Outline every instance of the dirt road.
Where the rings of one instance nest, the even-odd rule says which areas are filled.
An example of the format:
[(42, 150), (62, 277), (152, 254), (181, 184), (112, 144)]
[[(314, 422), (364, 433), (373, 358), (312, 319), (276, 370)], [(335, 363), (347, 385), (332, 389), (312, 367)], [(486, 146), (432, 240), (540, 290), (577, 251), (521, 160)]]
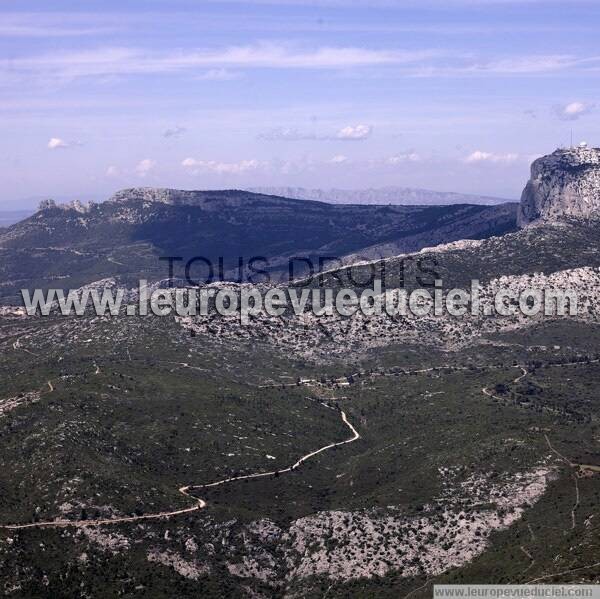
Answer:
[[(293, 471), (299, 467), (302, 463), (323, 452), (338, 446), (354, 442), (360, 438), (360, 434), (348, 419), (344, 411), (340, 410), (340, 415), (343, 423), (353, 432), (351, 437), (343, 441), (331, 443), (303, 456), (292, 465), (284, 469), (266, 472), (262, 472), (224, 479), (211, 483), (200, 485), (190, 485), (181, 487), (177, 490), (187, 498), (191, 499), (196, 503), (192, 507), (143, 515), (105, 519), (65, 520), (56, 520), (39, 522), (5, 525), (0, 525), (0, 529), (9, 530), (20, 530), (36, 528), (58, 528), (73, 527), (78, 528), (93, 527), (143, 521), (147, 520), (168, 518), (201, 510), (207, 506), (206, 501), (192, 495), (191, 492), (198, 489), (213, 487), (240, 480), (266, 477), (278, 475)], [(55, 391), (51, 381), (47, 381), (51, 392)], [(323, 403), (324, 406), (330, 409), (335, 409)]]

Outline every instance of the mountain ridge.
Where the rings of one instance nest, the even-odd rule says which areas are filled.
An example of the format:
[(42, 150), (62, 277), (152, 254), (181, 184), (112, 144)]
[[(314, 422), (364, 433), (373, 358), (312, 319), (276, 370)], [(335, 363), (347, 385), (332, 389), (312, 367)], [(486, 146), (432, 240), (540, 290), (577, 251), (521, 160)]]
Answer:
[(310, 189), (302, 187), (257, 187), (247, 189), (250, 191), (272, 195), (281, 195), (292, 198), (325, 202), (339, 204), (358, 204), (375, 205), (379, 204), (406, 205), (445, 205), (458, 204), (495, 205), (514, 201), (491, 196), (453, 192), (442, 192), (418, 188), (387, 186), (388, 187), (349, 190), (336, 188), (326, 189)]
[(481, 238), (516, 229), (516, 204), (493, 206), (456, 205), (448, 206), (379, 206), (337, 205), (227, 190), (214, 192), (135, 188), (118, 192), (108, 201), (101, 203), (59, 205), (46, 201), (34, 215), (0, 232), (0, 250), (3, 256), (0, 271), (4, 284), (0, 289), (0, 297), (17, 296), (21, 286), (46, 288), (59, 282), (65, 288), (77, 288), (87, 283), (116, 275), (128, 277), (129, 284), (137, 279), (160, 280), (168, 275), (167, 265), (160, 258), (172, 256), (183, 258), (176, 265), (178, 277), (183, 274), (185, 262), (196, 257), (202, 257), (219, 266), (228, 279), (237, 268), (241, 256), (246, 262), (253, 257), (267, 258), (269, 270), (286, 273), (290, 258), (301, 256), (317, 262), (320, 257), (341, 257), (358, 253), (363, 249), (379, 246), (384, 255), (463, 238)]

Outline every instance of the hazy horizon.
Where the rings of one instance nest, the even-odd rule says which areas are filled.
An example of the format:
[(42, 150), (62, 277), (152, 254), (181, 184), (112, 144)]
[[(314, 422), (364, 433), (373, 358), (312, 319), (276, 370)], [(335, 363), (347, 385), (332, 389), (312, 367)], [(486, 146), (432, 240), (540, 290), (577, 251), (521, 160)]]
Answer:
[[(508, 202), (518, 202), (520, 198), (505, 198), (483, 194), (464, 194), (450, 190), (436, 190), (420, 188), (407, 188), (400, 186), (395, 186), (360, 188), (307, 188), (300, 186), (245, 186), (240, 188), (234, 188), (243, 191), (250, 191), (254, 193), (263, 193), (293, 197), (293, 193), (288, 195), (276, 193), (288, 187), (295, 190), (302, 190), (306, 192), (318, 192), (322, 193), (333, 192), (345, 192), (349, 194), (372, 192), (389, 192), (406, 190), (437, 194), (459, 195), (467, 197), (471, 196), (475, 199), (482, 197), (495, 200), (499, 203)], [(59, 204), (65, 204), (75, 201), (100, 203), (109, 200), (112, 195), (121, 189), (115, 189), (106, 196), (90, 194), (63, 195), (53, 196), (51, 194), (20, 198), (13, 200), (4, 198), (0, 205), (0, 213), (27, 212), (34, 211), (42, 201), (50, 199)], [(205, 189), (195, 188), (197, 189), (187, 188), (186, 191), (220, 191), (227, 188), (210, 187)], [(145, 187), (144, 185), (132, 186), (121, 188), (126, 189), (133, 187)], [(330, 203), (351, 203), (350, 201), (346, 202), (334, 201)]]

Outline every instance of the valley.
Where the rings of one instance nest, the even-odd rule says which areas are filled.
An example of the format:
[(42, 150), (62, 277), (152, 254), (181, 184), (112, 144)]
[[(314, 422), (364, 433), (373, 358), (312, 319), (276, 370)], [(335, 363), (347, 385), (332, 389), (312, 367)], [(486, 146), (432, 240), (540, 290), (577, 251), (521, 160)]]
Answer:
[[(594, 378), (598, 348), (584, 330), (571, 346), (544, 350), (544, 339), (560, 338), (561, 324), (527, 331), (508, 348), (500, 338), (465, 355), (441, 352), (420, 353), (418, 347), (397, 348), (363, 362), (335, 361), (320, 367), (277, 357), (267, 345), (249, 355), (238, 343), (216, 345), (204, 336), (189, 337), (175, 321), (141, 319), (129, 321), (127, 333), (112, 319), (27, 322), (17, 318), (1, 327), (6, 366), (17, 371), (24, 355), (36, 361), (27, 365), (41, 391), (38, 403), (20, 405), (0, 419), (0, 426), (11, 431), (10, 442), (23, 448), (21, 471), (4, 463), (4, 477), (24, 481), (26, 492), (8, 496), (2, 525), (17, 522), (35, 525), (27, 529), (4, 529), (0, 535), (13, 560), (41, 541), (59, 568), (44, 569), (51, 586), (55, 576), (94, 591), (88, 560), (99, 560), (117, 573), (127, 566), (130, 581), (113, 588), (141, 595), (167, 581), (181, 592), (219, 582), (232, 593), (246, 586), (268, 595), (330, 588), (332, 596), (352, 592), (428, 593), (425, 584), (483, 570), (494, 580), (491, 562), (502, 559), (502, 573), (514, 570), (515, 581), (548, 576), (549, 559), (566, 550), (565, 580), (577, 580), (591, 570), (594, 493), (598, 492), (597, 474), (579, 478), (580, 500), (572, 529), (574, 463), (593, 463), (597, 416), (585, 390)], [(472, 534), (465, 527), (462, 541), (435, 555), (427, 552), (457, 536), (452, 521), (472, 523)], [(262, 364), (267, 355), (279, 374), (280, 385), (266, 387)], [(39, 448), (35, 440), (57, 416), (61, 424)], [(411, 553), (411, 529), (426, 531), (418, 554)], [(497, 516), (506, 491), (531, 505), (507, 504)], [(201, 509), (178, 491), (182, 484), (193, 483), (185, 492), (207, 504)], [(308, 530), (327, 544), (303, 548)], [(235, 366), (255, 354), (248, 378)], [(534, 557), (534, 564), (521, 552), (510, 554), (515, 539)], [(13, 584), (22, 584), (31, 578), (25, 573), (8, 575)], [(291, 472), (283, 473), (303, 455), (312, 457)], [(215, 387), (212, 363), (220, 363), (219, 385)], [(356, 435), (340, 419), (340, 408), (356, 429)], [(359, 549), (368, 529), (372, 549)], [(527, 388), (532, 382), (544, 389), (531, 396)], [(75, 570), (69, 557), (86, 554)], [(2, 397), (18, 395), (18, 389), (3, 388)], [(481, 390), (504, 385), (489, 398)], [(316, 383), (287, 385), (289, 381), (314, 379)], [(571, 381), (556, 385), (568, 368)], [(141, 401), (144, 407), (139, 413), (127, 408)], [(349, 572), (363, 572), (355, 582), (348, 580)], [(217, 537), (223, 549), (208, 549)], [(357, 436), (345, 446), (328, 446)], [(570, 464), (551, 451), (546, 439)], [(160, 565), (153, 574), (143, 564)], [(59, 350), (58, 338), (71, 340)], [(207, 487), (215, 479), (231, 482)], [(217, 565), (224, 557), (227, 574)], [(578, 537), (578, 549), (567, 548)], [(320, 402), (340, 407), (328, 410)], [(15, 333), (21, 342), (13, 349)], [(157, 388), (161, 401), (152, 400)], [(57, 519), (58, 526), (42, 527)]]
[[(489, 583), (590, 583), (600, 577), (597, 508), (600, 491), (600, 415), (596, 387), (600, 375), (598, 215), (541, 218), (515, 231), (480, 234), (428, 246), (421, 228), (426, 210), (398, 208), (397, 217), (419, 246), (372, 261), (347, 254), (348, 264), (292, 281), (288, 289), (364, 289), (375, 267), (386, 274), (381, 297), (440, 278), (444, 289), (480, 280), (480, 304), (490, 306), (499, 290), (576, 289), (579, 309), (560, 316), (477, 313), (468, 316), (356, 313), (352, 315), (285, 311), (277, 317), (259, 310), (243, 325), (237, 314), (222, 316), (213, 309), (189, 317), (117, 314), (98, 316), (90, 306), (80, 315), (30, 315), (11, 298), (10, 283), (0, 315), (0, 580), (6, 596), (109, 596), (346, 597), (429, 597), (433, 584), (481, 581)], [(156, 268), (157, 239), (146, 232), (189, 220), (193, 209), (204, 217), (217, 205), (233, 210), (224, 228), (241, 226), (237, 192), (138, 191), (121, 193), (101, 207), (50, 206), (2, 233), (3, 255), (31, 255), (20, 272), (31, 288), (39, 283), (52, 253), (57, 280), (93, 288), (121, 289), (136, 301), (128, 278), (143, 270), (141, 257)], [(252, 223), (294, 209), (285, 199), (249, 195)], [(442, 219), (470, 219), (471, 207), (436, 213)], [(156, 289), (175, 294), (159, 273), (143, 271)], [(332, 208), (310, 204), (305, 212), (316, 220)], [(206, 285), (235, 290), (246, 284), (230, 280)], [(399, 234), (388, 211), (380, 229)], [(99, 240), (120, 240), (106, 253)], [(314, 252), (323, 248), (324, 237), (314, 240)], [(350, 208), (345, 226), (358, 217)], [(259, 287), (266, 294), (274, 283)]]

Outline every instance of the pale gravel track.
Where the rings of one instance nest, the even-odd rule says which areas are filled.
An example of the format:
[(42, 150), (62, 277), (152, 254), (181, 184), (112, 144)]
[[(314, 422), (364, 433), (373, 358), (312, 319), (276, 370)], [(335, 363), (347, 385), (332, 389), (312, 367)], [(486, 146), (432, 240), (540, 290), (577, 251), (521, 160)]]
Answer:
[(600, 561), (595, 563), (587, 566), (584, 566), (569, 570), (552, 574), (545, 575), (528, 581), (523, 584), (532, 584), (544, 580), (558, 576), (562, 576), (580, 571), (589, 569), (597, 567), (600, 567)]
[[(517, 366), (522, 370), (522, 374), (516, 378), (511, 382), (518, 383), (526, 376), (531, 373), (523, 366)], [(505, 400), (493, 394), (487, 387), (483, 387), (482, 392), (489, 397), (490, 397), (499, 401), (504, 402)]]
[[(190, 494), (192, 490), (219, 486), (232, 482), (278, 475), (294, 471), (304, 462), (319, 454), (332, 448), (354, 442), (360, 438), (360, 434), (348, 419), (344, 411), (340, 409), (340, 413), (343, 423), (352, 431), (352, 437), (343, 441), (331, 443), (305, 455), (292, 465), (284, 469), (233, 477), (201, 485), (190, 485), (179, 488), (180, 494), (195, 500), (197, 504), (189, 508), (145, 515), (107, 519), (85, 520), (59, 520), (22, 524), (0, 525), (0, 529), (9, 530), (18, 530), (34, 528), (58, 528), (73, 527), (82, 528), (117, 524), (156, 519), (170, 518), (179, 515), (197, 511), (206, 508), (207, 502)], [(512, 381), (517, 383), (530, 373), (526, 368), (520, 367), (524, 373)], [(500, 399), (493, 395), (487, 388), (483, 388), (481, 392), (496, 399)], [(552, 448), (549, 440), (546, 435), (547, 443), (563, 460), (571, 465), (567, 459)], [(49, 392), (53, 392), (54, 388), (51, 381), (47, 381)], [(414, 371), (424, 373), (435, 369), (431, 368)], [(577, 363), (568, 363), (560, 366), (569, 366)], [(329, 406), (322, 404), (326, 407), (333, 409)]]
[[(575, 489), (575, 503), (571, 511), (572, 529), (573, 531), (576, 527), (576, 512), (580, 504), (580, 497), (578, 481), (576, 475), (574, 475)], [(557, 450), (553, 447), (547, 434), (543, 434), (549, 449), (571, 468), (577, 468), (579, 465), (572, 462)], [(513, 383), (518, 383), (530, 373), (526, 368), (519, 366), (523, 372), (523, 374), (513, 380)], [(501, 398), (496, 396), (488, 389), (484, 387), (481, 391), (487, 396), (500, 401), (505, 401)], [(571, 363), (559, 364), (554, 365), (561, 367), (566, 366), (570, 366), (578, 364), (586, 364), (583, 362), (569, 362)], [(589, 363), (595, 363), (599, 360), (592, 361)]]
[[(21, 530), (39, 528), (64, 528), (68, 527), (85, 528), (158, 519), (167, 519), (179, 515), (191, 513), (204, 509), (207, 505), (206, 501), (192, 495), (191, 490), (214, 487), (239, 480), (260, 478), (278, 475), (294, 471), (304, 462), (319, 454), (332, 448), (351, 443), (359, 439), (360, 435), (356, 429), (348, 419), (344, 411), (340, 410), (342, 422), (352, 431), (352, 437), (342, 441), (329, 444), (303, 456), (292, 465), (284, 469), (233, 477), (202, 485), (193, 485), (183, 486), (178, 489), (179, 493), (197, 502), (194, 506), (182, 509), (135, 516), (105, 519), (77, 520), (57, 520), (20, 524), (0, 525), (0, 530)], [(49, 388), (49, 394), (55, 390), (50, 379), (47, 383)], [(324, 407), (334, 410), (331, 406), (321, 402)]]
[[(353, 433), (352, 437), (343, 441), (329, 444), (304, 456), (292, 465), (284, 469), (266, 472), (257, 473), (230, 478), (203, 485), (189, 486), (184, 489), (190, 490), (220, 486), (226, 483), (242, 480), (273, 476), (277, 474), (281, 474), (294, 471), (297, 468), (304, 462), (321, 453), (332, 448), (353, 442), (359, 439), (360, 435), (353, 425), (349, 422), (344, 411), (340, 411), (341, 417), (343, 422)], [(324, 406), (330, 408), (325, 403)]]
[[(354, 442), (359, 439), (360, 435), (354, 426), (348, 420), (344, 411), (340, 410), (342, 420), (352, 433), (352, 437), (343, 441), (331, 443), (302, 457), (292, 465), (284, 469), (233, 477), (201, 485), (190, 485), (179, 488), (180, 494), (195, 500), (197, 504), (189, 508), (136, 516), (106, 519), (80, 520), (57, 520), (22, 524), (0, 525), (0, 529), (9, 530), (18, 530), (36, 528), (58, 528), (73, 527), (80, 528), (110, 525), (156, 519), (170, 518), (179, 515), (198, 511), (206, 507), (206, 501), (193, 496), (190, 492), (197, 489), (210, 488), (237, 481), (261, 478), (292, 472), (304, 462), (319, 454), (332, 448)], [(513, 382), (517, 382), (529, 373), (522, 366), (523, 374)], [(52, 382), (48, 380), (49, 393), (55, 391)], [(414, 372), (425, 373), (435, 369), (432, 368), (418, 370)], [(488, 395), (494, 397), (484, 387), (483, 392)], [(98, 375), (99, 368), (96, 364), (96, 371)], [(332, 408), (323, 403), (324, 407)]]

